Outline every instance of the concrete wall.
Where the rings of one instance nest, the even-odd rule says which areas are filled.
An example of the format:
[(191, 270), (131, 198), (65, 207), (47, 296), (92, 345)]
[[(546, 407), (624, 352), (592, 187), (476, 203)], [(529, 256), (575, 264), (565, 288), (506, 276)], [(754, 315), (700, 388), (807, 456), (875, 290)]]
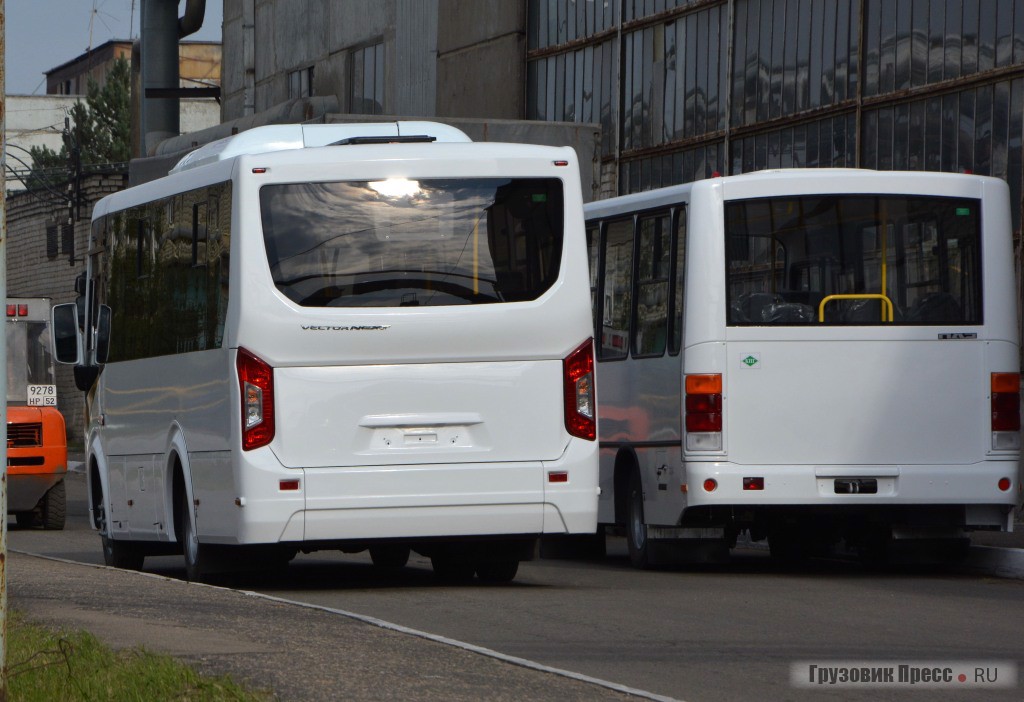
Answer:
[(451, 117), (483, 117), (499, 119), (524, 119), (525, 113), (526, 2), (463, 2), (459, 0), (439, 0), (439, 14), (443, 19), (438, 26), (437, 57), (437, 115)]
[[(521, 109), (521, 87), (493, 99), (482, 100), (491, 81), (522, 80), (511, 68), (514, 63), (521, 74), (525, 47), (521, 26), (525, 19), (523, 3), (459, 3), (458, 7), (435, 0), (224, 0), (222, 99), (222, 122), (246, 116), (246, 71), (251, 71), (253, 112), (259, 112), (288, 101), (287, 73), (310, 67), (314, 68), (313, 96), (336, 96), (342, 110), (349, 111), (349, 63), (352, 50), (383, 42), (385, 53), (385, 79), (384, 112), (392, 114), (485, 116), (498, 118), (519, 116)], [(453, 80), (468, 87), (446, 93), (446, 112), (439, 110), (439, 37), (444, 31), (450, 56), (444, 62)], [(489, 62), (511, 66), (507, 76), (480, 65), (487, 52), (502, 51), (497, 59), (490, 53)], [(500, 32), (501, 37), (490, 42), (488, 32)], [(254, 27), (247, 34), (246, 23), (251, 16)]]
[[(288, 73), (310, 67), (314, 69), (313, 96), (336, 96), (343, 101), (348, 94), (347, 63), (349, 50), (385, 39), (394, 48), (393, 24), (395, 0), (348, 0), (344, 3), (321, 0), (224, 0), (223, 33), (222, 118), (224, 122), (246, 116), (246, 68), (252, 72), (254, 110), (258, 113), (289, 100), (287, 80)], [(245, 24), (248, 15), (253, 18), (254, 28), (247, 34)], [(424, 0), (422, 4), (431, 5), (435, 0)], [(388, 55), (386, 63), (393, 64), (394, 60)]]
[[(66, 111), (81, 97), (69, 96), (45, 95), (47, 96), (6, 96), (6, 134), (8, 153), (7, 167), (16, 171), (22, 171), (31, 166), (33, 162), (29, 152), (31, 148), (45, 146), (56, 152), (60, 152), (63, 142), (62, 133)], [(15, 179), (8, 171), (6, 185), (8, 191), (24, 190), (24, 185), (21, 180)]]
[[(74, 264), (69, 263), (69, 253), (59, 251), (53, 259), (47, 256), (46, 225), (63, 222), (68, 210), (62, 201), (56, 201), (45, 191), (30, 192), (24, 191), (8, 197), (6, 202), (7, 218), (7, 296), (12, 297), (50, 297), (53, 304), (75, 301), (74, 278), (85, 270), (85, 259), (92, 207), (103, 196), (124, 189), (127, 179), (126, 174), (88, 176), (82, 183), (83, 203), (80, 220), (75, 225)], [(71, 367), (58, 365), (57, 370), (58, 406), (66, 419), (69, 447), (81, 448), (84, 428), (84, 396), (75, 386)]]

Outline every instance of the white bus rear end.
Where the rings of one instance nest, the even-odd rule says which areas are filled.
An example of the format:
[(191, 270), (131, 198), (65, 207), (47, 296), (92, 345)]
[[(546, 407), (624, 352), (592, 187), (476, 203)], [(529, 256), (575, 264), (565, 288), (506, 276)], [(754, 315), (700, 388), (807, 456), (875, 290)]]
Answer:
[[(679, 410), (680, 463), (677, 471), (638, 435), (629, 450), (637, 459), (624, 462), (622, 438), (602, 454), (602, 474), (617, 492), (629, 483), (615, 471), (633, 470), (642, 478), (644, 514), (657, 516), (640, 530), (626, 500), (602, 510), (602, 519), (628, 523), (636, 552), (651, 535), (654, 547), (702, 541), (729, 545), (745, 530), (755, 540), (767, 537), (775, 553), (788, 557), (818, 552), (842, 541), (858, 551), (879, 555), (898, 540), (928, 541), (963, 551), (970, 529), (1012, 530), (1013, 507), (1019, 502), (1020, 399), (1016, 293), (1007, 185), (996, 179), (946, 174), (811, 170), (770, 172), (701, 181), (675, 191), (670, 198), (686, 217), (682, 374), (661, 376), (664, 386), (679, 383), (653, 399)], [(643, 357), (623, 363), (601, 363), (602, 434), (606, 413), (629, 415), (653, 400), (634, 395), (613, 377), (632, 364), (634, 378), (644, 378)], [(647, 208), (659, 205), (647, 194)]]
[[(192, 239), (219, 268), (205, 279), (205, 331), (189, 343), (151, 345), (143, 352), (117, 338), (138, 320), (115, 284), (97, 297), (112, 308), (111, 356), (96, 386), (90, 445), (109, 506), (99, 527), (113, 547), (136, 554), (158, 552), (160, 543), (184, 544), (189, 577), (200, 577), (246, 545), (276, 556), (325, 548), (366, 550), (383, 564), (402, 563), (410, 548), (431, 557), (439, 572), (501, 580), (514, 576), (516, 563), (531, 557), (540, 534), (594, 532), (596, 520), (597, 468), (587, 273), (577, 164), (571, 149), (499, 144), (434, 143), (417, 135), (455, 131), (440, 125), (400, 123), (412, 139), (382, 138), (364, 125), (305, 127), (306, 147), (264, 152), (248, 143), (237, 156), (227, 147), (200, 152), (168, 179), (113, 196), (99, 211), (100, 232), (114, 228), (110, 257), (94, 267), (135, 265), (138, 207), (185, 208), (194, 231), (201, 203), (211, 224)], [(141, 521), (133, 511), (146, 492), (153, 503)], [(159, 271), (162, 241), (157, 233), (154, 258)], [(180, 305), (190, 305), (187, 285), (179, 294)]]

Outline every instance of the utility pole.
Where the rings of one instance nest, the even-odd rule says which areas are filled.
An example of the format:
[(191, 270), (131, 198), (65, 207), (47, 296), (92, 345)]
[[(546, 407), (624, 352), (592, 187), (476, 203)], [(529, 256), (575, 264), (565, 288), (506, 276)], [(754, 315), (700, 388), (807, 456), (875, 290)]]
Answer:
[[(6, 401), (3, 406), (0, 424), (0, 458), (4, 470), (0, 478), (0, 702), (7, 702), (7, 652), (7, 572), (6, 567), (7, 551), (7, 419)], [(0, 0), (0, 296), (6, 300), (7, 287), (6, 272), (6, 242), (7, 238), (5, 173), (6, 167), (6, 101), (5, 58), (6, 36), (4, 0)], [(7, 397), (7, 375), (5, 371), (0, 376), (0, 395)], [(6, 344), (0, 344), (0, 367), (6, 368), (7, 358)]]

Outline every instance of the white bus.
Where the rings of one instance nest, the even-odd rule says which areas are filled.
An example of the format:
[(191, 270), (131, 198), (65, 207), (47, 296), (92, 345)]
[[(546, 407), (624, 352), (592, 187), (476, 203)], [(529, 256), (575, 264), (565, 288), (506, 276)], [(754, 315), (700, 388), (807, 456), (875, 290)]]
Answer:
[(908, 551), (964, 552), (970, 530), (1012, 530), (1013, 508), (1020, 498), (1020, 389), (1017, 314), (1008, 187), (1000, 179), (954, 174), (881, 172), (850, 170), (784, 170), (710, 179), (586, 205), (599, 376), (600, 524), (624, 526), (632, 563), (639, 567), (678, 557), (721, 557), (743, 532), (755, 541), (767, 538), (774, 555), (793, 559), (838, 545), (883, 558), (899, 539), (920, 539)]
[(520, 561), (532, 557), (540, 534), (593, 532), (596, 527), (598, 458), (585, 238), (577, 161), (571, 148), (472, 142), (451, 126), (421, 122), (350, 125), (286, 125), (259, 128), (204, 146), (183, 159), (167, 177), (108, 196), (95, 205), (87, 277), (85, 334), (78, 338), (76, 305), (55, 307), (57, 357), (74, 363), (87, 399), (86, 455), (92, 524), (101, 534), (107, 564), (141, 569), (145, 556), (183, 551), (188, 578), (198, 579), (227, 565), (285, 562), (301, 549), (369, 550), (375, 564), (400, 568), (413, 548), (444, 577), (505, 581), (514, 577)]

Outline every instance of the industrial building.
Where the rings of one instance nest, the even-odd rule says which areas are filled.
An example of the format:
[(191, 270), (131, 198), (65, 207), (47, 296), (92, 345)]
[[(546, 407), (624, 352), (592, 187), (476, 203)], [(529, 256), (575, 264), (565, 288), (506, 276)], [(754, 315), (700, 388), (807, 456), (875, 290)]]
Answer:
[(291, 98), (331, 95), (343, 113), (581, 122), (601, 124), (602, 194), (625, 193), (706, 177), (781, 167), (849, 167), (966, 172), (1004, 177), (1010, 185), (1019, 230), (1024, 122), (1024, 5), (1010, 0), (636, 0), (478, 0), (470, 4), (453, 0), (224, 0), (224, 60), (222, 122), (258, 113)]
[[(704, 178), (781, 167), (845, 167), (966, 172), (1005, 178), (1011, 189), (1020, 288), (1020, 235), (1024, 168), (1024, 3), (1002, 0), (472, 0), (224, 0), (219, 127), (174, 137), (179, 125), (143, 108), (144, 153), (155, 153), (147, 178), (163, 173), (186, 150), (236, 131), (272, 122), (428, 118), (455, 123), (476, 139), (533, 141), (576, 145), (582, 165), (593, 161), (588, 200)], [(64, 279), (81, 267), (88, 217), (87, 206), (68, 246), (73, 264)], [(168, 73), (155, 84), (143, 69), (143, 92), (165, 96), (179, 87), (178, 76)], [(176, 27), (177, 2), (145, 0), (146, 6), (159, 8)], [(194, 21), (203, 0), (190, 0), (185, 12)], [(164, 48), (166, 67), (177, 63), (174, 45)], [(54, 299), (67, 299), (71, 286), (66, 283)], [(93, 191), (111, 187), (105, 179)]]

